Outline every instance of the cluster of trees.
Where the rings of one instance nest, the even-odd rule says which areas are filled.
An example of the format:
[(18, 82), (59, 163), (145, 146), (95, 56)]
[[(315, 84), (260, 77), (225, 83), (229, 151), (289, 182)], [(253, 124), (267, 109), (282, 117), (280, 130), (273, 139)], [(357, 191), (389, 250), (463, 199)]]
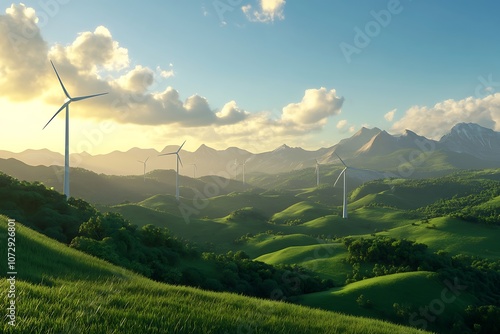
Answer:
[(289, 300), (295, 296), (303, 294), (326, 290), (334, 286), (333, 280), (320, 279), (317, 275), (296, 265), (283, 265), (273, 266), (262, 262), (250, 260), (247, 254), (241, 251), (233, 253), (231, 251), (226, 254), (203, 253), (202, 258), (214, 264), (220, 274), (219, 279), (220, 287), (212, 290), (221, 291), (229, 291), (249, 295), (278, 300)]
[(64, 195), (49, 189), (40, 182), (34, 182), (20, 181), (0, 172), (0, 213), (21, 222), (25, 225), (61, 242), (68, 243), (77, 235), (80, 224), (88, 219), (96, 213), (95, 209), (89, 204), (82, 200), (71, 198), (67, 202)]
[[(419, 271), (423, 270), (437, 272), (441, 281), (457, 282), (478, 299), (478, 305), (469, 305), (462, 320), (458, 322), (455, 327), (462, 329), (474, 330), (481, 333), (489, 333), (498, 332), (498, 318), (500, 310), (500, 260), (492, 260), (460, 254), (453, 256), (441, 251), (434, 253), (429, 252), (426, 245), (417, 243), (409, 240), (377, 236), (370, 239), (361, 238), (357, 239), (349, 238), (344, 238), (343, 241), (349, 252), (348, 260), (353, 266), (353, 271), (347, 283), (370, 277), (379, 276), (400, 272)], [(394, 305), (396, 314), (402, 314), (408, 319), (407, 315), (416, 310), (408, 306)]]
[(500, 196), (500, 185), (495, 182), (491, 182), (491, 186), (488, 188), (475, 193), (460, 197), (456, 195), (448, 199), (441, 199), (432, 204), (416, 210), (419, 214), (422, 214), (429, 218), (443, 216), (450, 216), (474, 223), (482, 223), (494, 225), (500, 225), (500, 207), (493, 205), (484, 204), (496, 197)]

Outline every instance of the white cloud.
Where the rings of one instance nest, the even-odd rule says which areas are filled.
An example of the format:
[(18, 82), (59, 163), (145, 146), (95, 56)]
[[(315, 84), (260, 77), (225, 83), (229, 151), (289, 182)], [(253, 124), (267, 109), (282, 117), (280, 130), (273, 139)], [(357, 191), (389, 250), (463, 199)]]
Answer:
[(337, 124), (336, 126), (338, 130), (344, 129), (347, 125), (347, 120), (343, 119), (345, 120), (340, 120)]
[(17, 5), (13, 4), (6, 11), (6, 15), (0, 15), (0, 54), (0, 96), (4, 96), (12, 100), (21, 101), (32, 96), (36, 96), (44, 90), (44, 83), (49, 72), (47, 66), (47, 53), (48, 47), (41, 35), (38, 27), (36, 24), (38, 20), (35, 11), (22, 4)]
[(394, 109), (390, 111), (385, 114), (384, 117), (386, 121), (391, 122), (393, 121), (395, 113), (396, 113), (397, 109)]
[(328, 91), (323, 87), (316, 89), (307, 89), (301, 102), (297, 103), (291, 103), (283, 108), (282, 121), (303, 125), (323, 125), (328, 117), (339, 114), (344, 100), (343, 97), (338, 97), (335, 89)]
[(147, 88), (153, 84), (154, 78), (154, 72), (147, 68), (138, 65), (132, 70), (131, 70), (124, 75), (119, 78), (116, 82), (120, 87), (126, 90), (136, 93), (142, 93), (146, 92)]
[(260, 0), (259, 9), (255, 11), (250, 4), (246, 5), (241, 8), (247, 17), (249, 21), (254, 22), (264, 22), (262, 23), (273, 22), (275, 19), (280, 20), (284, 20), (284, 7), (287, 1), (283, 0)]
[(159, 74), (161, 77), (165, 78), (169, 78), (175, 76), (174, 70), (172, 69), (173, 65), (171, 63), (170, 65), (169, 64), (170, 68), (169, 70), (164, 70), (159, 66), (157, 66), (156, 70)]
[(118, 42), (113, 40), (111, 33), (105, 26), (98, 26), (94, 32), (84, 32), (79, 35), (71, 45), (65, 48), (66, 56), (72, 64), (82, 69), (89, 70), (95, 70), (95, 66), (99, 65), (109, 70), (119, 70), (127, 68), (129, 64), (128, 50), (119, 46)]
[(454, 100), (448, 100), (438, 103), (432, 107), (428, 107), (414, 106), (407, 110), (402, 118), (393, 125), (392, 131), (397, 132), (402, 132), (406, 129), (408, 129), (432, 139), (438, 139), (447, 132), (456, 124), (462, 122), (473, 122), (496, 130), (500, 130), (500, 93), (496, 93), (482, 98), (469, 97), (458, 101)]

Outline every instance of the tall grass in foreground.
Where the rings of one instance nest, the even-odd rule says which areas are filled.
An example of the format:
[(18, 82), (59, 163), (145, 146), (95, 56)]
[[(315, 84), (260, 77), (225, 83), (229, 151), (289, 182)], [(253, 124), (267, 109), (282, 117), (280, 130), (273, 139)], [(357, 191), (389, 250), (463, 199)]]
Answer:
[[(417, 330), (372, 319), (360, 318), (278, 302), (245, 297), (233, 294), (211, 292), (185, 287), (180, 287), (157, 283), (67, 247), (17, 223), (16, 246), (18, 278), (16, 285), (16, 327), (9, 326), (5, 317), (0, 325), (0, 333), (59, 333), (221, 333), (419, 333)], [(0, 258), (5, 260), (6, 219), (0, 216)], [(2, 310), (6, 309), (9, 282), (5, 279), (0, 279), (0, 291)], [(0, 265), (2, 276), (6, 274), (5, 263)]]

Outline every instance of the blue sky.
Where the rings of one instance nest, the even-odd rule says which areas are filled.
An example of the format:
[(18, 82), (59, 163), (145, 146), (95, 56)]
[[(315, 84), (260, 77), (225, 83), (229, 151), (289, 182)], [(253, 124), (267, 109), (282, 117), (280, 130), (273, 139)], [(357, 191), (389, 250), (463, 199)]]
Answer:
[[(152, 96), (170, 87), (178, 93), (178, 100), (183, 102), (191, 96), (199, 96), (210, 110), (217, 112), (233, 100), (231, 117), (216, 119), (203, 115), (207, 120), (194, 123), (159, 116), (143, 125), (140, 116), (119, 120), (106, 110), (97, 117), (87, 108), (103, 109), (111, 103), (106, 100), (76, 107), (71, 120), (76, 140), (85, 140), (78, 129), (93, 129), (105, 118), (115, 123), (113, 134), (94, 147), (94, 153), (103, 153), (116, 149), (125, 150), (134, 146), (160, 148), (187, 139), (187, 150), (193, 150), (203, 143), (221, 149), (237, 145), (252, 151), (271, 150), (283, 143), (312, 149), (335, 144), (363, 126), (378, 127), (397, 134), (407, 128), (419, 133), (437, 138), (458, 122), (476, 122), (500, 131), (500, 81), (499, 4), (495, 1), (365, 1), (285, 1), (281, 0), (151, 1), (143, 2), (43, 0), (26, 3), (37, 15), (41, 39), (50, 47), (67, 48), (61, 61), (73, 65), (81, 76), (85, 76), (76, 54), (83, 51), (69, 48), (83, 32), (93, 33), (99, 25), (105, 27), (114, 42), (127, 51), (126, 66), (117, 66), (117, 59), (92, 69), (103, 87), (132, 71), (137, 66), (155, 71), (154, 84), (141, 91), (144, 96)], [(59, 115), (60, 121), (46, 136), (34, 141), (20, 138), (4, 149), (17, 150), (46, 147), (55, 151), (62, 151), (57, 137), (63, 130), (63, 115)], [(40, 91), (45, 106), (42, 119), (49, 119), (60, 105)], [(1, 105), (21, 109), (20, 102), (3, 93)], [(49, 64), (46, 60), (47, 85), (58, 86)], [(62, 68), (61, 76), (73, 85), (72, 71)], [(6, 114), (3, 107), (1, 122), (10, 121), (16, 124), (15, 116)], [(134, 143), (126, 135), (131, 131), (144, 134)], [(148, 105), (141, 105), (145, 120), (149, 116)], [(43, 57), (53, 57), (57, 52), (53, 49)], [(159, 71), (170, 71), (171, 75), (158, 76)], [(310, 99), (303, 101), (307, 90), (311, 90)], [(123, 83), (120, 93), (131, 86)], [(4, 10), (12, 5), (8, 2), (3, 2)], [(345, 55), (348, 47), (356, 52)], [(171, 111), (166, 107), (158, 113)]]

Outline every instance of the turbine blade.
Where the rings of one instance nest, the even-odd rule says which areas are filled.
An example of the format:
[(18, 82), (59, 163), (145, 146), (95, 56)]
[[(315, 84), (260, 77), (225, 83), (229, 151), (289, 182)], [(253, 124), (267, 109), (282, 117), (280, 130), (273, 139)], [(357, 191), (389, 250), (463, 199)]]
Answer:
[(170, 153), (160, 154), (157, 156), (161, 156), (170, 155), (177, 154), (177, 152), (172, 152)]
[(186, 141), (186, 139), (176, 152), (177, 153), (179, 153), (182, 148), (184, 145)]
[(52, 61), (50, 60), (52, 66), (60, 83), (61, 86), (67, 98), (71, 100), (71, 97), (65, 88), (61, 79)]
[(90, 98), (103, 95), (108, 94), (107, 92), (105, 93), (93, 94), (93, 95), (77, 97), (70, 99), (73, 101), (75, 101), (73, 102), (79, 101)]
[(144, 163), (143, 161), (137, 160), (137, 162)]
[(346, 168), (347, 166), (344, 162), (336, 152), (333, 153), (339, 158), (339, 159)]
[(68, 104), (69, 103), (66, 103), (62, 105), (58, 110), (46, 124), (43, 128), (44, 130), (50, 122), (57, 116), (59, 112), (65, 108)]
[(350, 170), (361, 171), (365, 172), (378, 173), (377, 171), (365, 169), (356, 168), (352, 167), (348, 167)]
[(143, 162), (146, 163), (149, 159), (149, 157), (147, 157), (147, 159)]
[(177, 159), (178, 159), (182, 167), (183, 167), (183, 164), (181, 159), (179, 155), (180, 154), (175, 154), (177, 155)]
[(347, 167), (343, 169), (336, 180), (333, 186), (334, 188), (335, 186), (341, 177), (345, 172), (347, 168)]

